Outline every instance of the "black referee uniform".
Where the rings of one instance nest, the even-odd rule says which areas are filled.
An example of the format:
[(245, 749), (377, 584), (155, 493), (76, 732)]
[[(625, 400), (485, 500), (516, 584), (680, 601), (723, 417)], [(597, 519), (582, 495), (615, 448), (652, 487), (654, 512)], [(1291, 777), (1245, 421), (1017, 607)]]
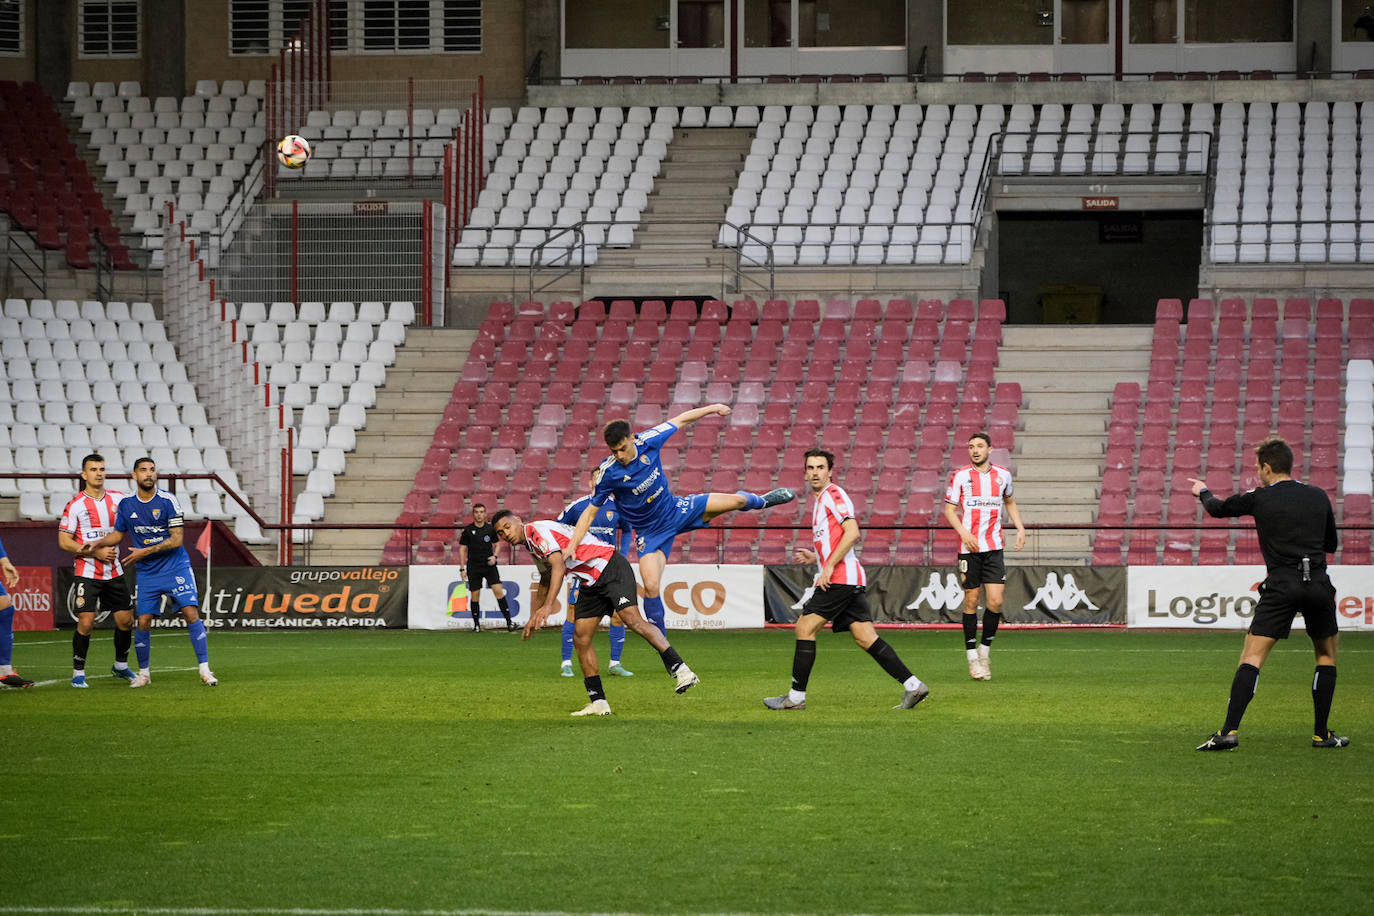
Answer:
[[(473, 627), (476, 632), (481, 630), (480, 592), (484, 584), (495, 590), (502, 582), (499, 570), (496, 564), (490, 562), (493, 556), (498, 538), (493, 524), (489, 522), (483, 525), (469, 524), (461, 531), (458, 544), (466, 548), (466, 577), (468, 590), (470, 595)], [(505, 619), (507, 631), (515, 628), (511, 618), (507, 598), (502, 594), (497, 597), (498, 608)]]
[[(1314, 709), (1313, 747), (1330, 748), (1346, 747), (1350, 740), (1328, 730), (1328, 719), (1336, 684), (1335, 652), (1338, 629), (1334, 588), (1327, 573), (1327, 555), (1336, 552), (1338, 545), (1334, 514), (1329, 497), (1322, 489), (1295, 481), (1285, 475), (1248, 492), (1220, 499), (1204, 488), (1198, 494), (1205, 510), (1214, 518), (1253, 516), (1267, 571), (1238, 668), (1232, 682), (1225, 725), (1197, 749), (1205, 751), (1234, 750), (1238, 745), (1237, 732), (1247, 706), (1256, 691), (1260, 667), (1277, 640), (1288, 638), (1295, 615), (1301, 613), (1318, 658), (1311, 689)], [(1267, 464), (1261, 465), (1261, 480), (1266, 470), (1272, 471)]]

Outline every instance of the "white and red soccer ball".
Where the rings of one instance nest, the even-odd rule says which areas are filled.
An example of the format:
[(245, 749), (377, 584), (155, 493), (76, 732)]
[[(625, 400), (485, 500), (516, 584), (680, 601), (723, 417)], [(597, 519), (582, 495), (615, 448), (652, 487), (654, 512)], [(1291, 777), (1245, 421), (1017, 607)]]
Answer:
[(283, 166), (290, 169), (299, 169), (305, 166), (311, 154), (311, 149), (307, 140), (301, 136), (292, 134), (283, 138), (277, 145), (277, 157)]

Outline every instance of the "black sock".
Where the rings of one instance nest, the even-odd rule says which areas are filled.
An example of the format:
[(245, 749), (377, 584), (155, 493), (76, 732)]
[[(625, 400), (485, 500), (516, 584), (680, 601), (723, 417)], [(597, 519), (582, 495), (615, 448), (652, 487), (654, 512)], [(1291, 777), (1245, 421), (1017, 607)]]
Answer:
[(497, 599), (499, 608), (508, 626), (511, 622), (511, 617), (509, 609), (509, 605), (506, 597), (503, 596)]
[(480, 629), (481, 610), (479, 605), (474, 601), (471, 611), (473, 626), (475, 630)]
[(1317, 665), (1315, 671), (1312, 692), (1314, 711), (1314, 737), (1325, 738), (1329, 729), (1328, 718), (1334, 695), (1337, 678), (1337, 670), (1335, 666)]
[(879, 636), (866, 650), (888, 674), (900, 683), (904, 683), (912, 674), (908, 667), (904, 664), (893, 648)]
[(976, 613), (963, 613), (962, 620), (966, 649), (975, 649), (977, 645), (977, 629), (978, 617)]
[(684, 662), (675, 650), (670, 645), (659, 653), (668, 673), (673, 674)]
[(89, 649), (90, 641), (90, 635), (84, 635), (77, 631), (73, 636), (73, 668), (76, 670), (84, 670)]
[(1226, 721), (1222, 729), (1223, 734), (1238, 730), (1245, 711), (1257, 688), (1259, 669), (1253, 665), (1241, 664), (1238, 668), (1234, 677), (1227, 709)]
[(983, 628), (982, 645), (987, 646), (991, 645), (997, 631), (1001, 618), (1000, 612), (996, 612), (989, 610), (985, 610), (983, 617)]
[(600, 676), (584, 677), (584, 685), (590, 700), (594, 702), (598, 700), (605, 700), (605, 695), (603, 690)]
[(816, 655), (816, 642), (812, 640), (797, 640), (795, 644), (792, 677), (792, 689), (803, 692), (807, 689), (810, 674), (814, 664)]
[(126, 630), (115, 629), (113, 640), (115, 652), (115, 662), (127, 664), (129, 652), (133, 639), (133, 628)]

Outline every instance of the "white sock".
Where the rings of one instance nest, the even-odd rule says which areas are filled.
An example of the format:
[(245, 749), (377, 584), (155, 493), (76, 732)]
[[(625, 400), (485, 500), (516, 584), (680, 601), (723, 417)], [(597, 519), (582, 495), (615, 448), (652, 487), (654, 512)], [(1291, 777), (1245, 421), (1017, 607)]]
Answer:
[(788, 693), (788, 699), (794, 703), (800, 703), (805, 701), (806, 693), (805, 691), (799, 691), (791, 688)]
[(150, 668), (139, 668), (139, 675), (145, 677), (150, 677)]
[(913, 675), (903, 682), (903, 688), (907, 691), (913, 691), (919, 688), (922, 684), (919, 678)]
[(201, 675), (207, 676), (211, 674), (211, 671), (208, 662), (206, 663), (199, 663), (199, 671)]
[(978, 660), (979, 654), (977, 648), (973, 649), (967, 649), (966, 653), (968, 661), (972, 662)]
[(980, 644), (977, 649), (978, 657), (984, 660), (987, 660), (990, 654), (990, 645)]
[(0, 665), (0, 677), (8, 676), (13, 673), (12, 665)]
[(117, 670), (128, 670), (128, 666), (127, 662), (118, 662), (118, 661), (114, 663), (114, 668)]
[(73, 677), (85, 677), (85, 669), (73, 669)]

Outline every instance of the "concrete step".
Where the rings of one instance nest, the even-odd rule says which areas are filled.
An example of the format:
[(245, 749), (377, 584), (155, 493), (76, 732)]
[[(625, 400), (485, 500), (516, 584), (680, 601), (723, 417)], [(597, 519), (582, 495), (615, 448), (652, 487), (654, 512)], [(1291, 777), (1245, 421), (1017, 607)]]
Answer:
[(1019, 414), (1020, 428), (1027, 431), (1052, 429), (1063, 434), (1076, 433), (1091, 437), (1105, 436), (1106, 426), (1101, 413), (1065, 414), (1041, 410), (1027, 411), (1023, 408)]
[[(1135, 351), (1081, 350), (1067, 349), (1054, 351), (1072, 357), (1071, 361), (1057, 365), (1047, 364), (1045, 351), (1002, 346), (999, 350), (998, 366), (999, 374), (1027, 371), (1040, 373), (1048, 371), (1070, 378), (1095, 376), (1101, 373), (1119, 373), (1123, 371), (1148, 373), (1150, 358), (1148, 345), (1142, 352)], [(1064, 386), (1055, 386), (1060, 390), (1064, 390)], [(1098, 387), (1095, 382), (1091, 387)]]

